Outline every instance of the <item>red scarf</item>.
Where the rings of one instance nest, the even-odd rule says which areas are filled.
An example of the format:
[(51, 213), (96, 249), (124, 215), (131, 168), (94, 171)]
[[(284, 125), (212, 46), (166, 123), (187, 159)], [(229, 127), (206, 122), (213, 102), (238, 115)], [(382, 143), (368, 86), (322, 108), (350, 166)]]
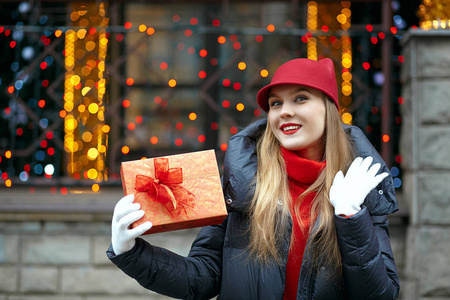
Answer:
[[(300, 214), (305, 227), (302, 231), (301, 227), (296, 218), (296, 214), (293, 204), (290, 208), (293, 223), (293, 227), (291, 239), (291, 247), (289, 252), (286, 270), (286, 280), (283, 300), (289, 300), (296, 299), (297, 295), (298, 282), (303, 256), (307, 241), (310, 227), (314, 222), (311, 218), (310, 213), (313, 200), (316, 194), (310, 192), (302, 201), (300, 205)], [(296, 153), (281, 147), (281, 151), (286, 164), (286, 169), (288, 176), (290, 194), (293, 202), (297, 201), (298, 197), (315, 182), (326, 164), (325, 162), (317, 162), (299, 157)]]

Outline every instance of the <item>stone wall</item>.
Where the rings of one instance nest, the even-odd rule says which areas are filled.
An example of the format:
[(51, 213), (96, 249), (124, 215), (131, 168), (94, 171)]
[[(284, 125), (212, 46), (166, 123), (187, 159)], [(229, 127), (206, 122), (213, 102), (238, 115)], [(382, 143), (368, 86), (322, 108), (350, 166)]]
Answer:
[(450, 32), (446, 30), (412, 30), (403, 38), (403, 54), (405, 58), (401, 75), (403, 87), (402, 91), (405, 103), (401, 105), (403, 122), (401, 140), (402, 167), (404, 171), (404, 197), (408, 204), (410, 215), (410, 222), (407, 233), (406, 252), (406, 260), (403, 287), (404, 298), (413, 300), (450, 299), (450, 158)]
[[(141, 287), (138, 283), (123, 273), (110, 262), (105, 253), (110, 243), (110, 222), (64, 222), (44, 221), (40, 222), (18, 221), (2, 221), (0, 225), (0, 300), (128, 300), (160, 300), (169, 298), (158, 295)], [(198, 229), (193, 229), (162, 234), (151, 235), (151, 242), (156, 245), (162, 246), (182, 255), (186, 255), (194, 238), (198, 234)]]

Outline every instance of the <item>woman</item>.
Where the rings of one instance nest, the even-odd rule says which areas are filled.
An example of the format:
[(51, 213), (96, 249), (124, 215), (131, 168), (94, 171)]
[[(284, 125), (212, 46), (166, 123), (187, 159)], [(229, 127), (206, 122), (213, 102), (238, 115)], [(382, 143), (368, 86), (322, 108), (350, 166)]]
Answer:
[[(230, 139), (224, 163), (223, 187), (229, 214), (223, 224), (203, 228), (194, 242), (188, 257), (182, 257), (161, 248), (153, 246), (136, 237), (149, 229), (152, 224), (146, 223), (132, 230), (127, 226), (144, 215), (136, 204), (131, 204), (134, 196), (125, 196), (116, 206), (112, 223), (112, 245), (108, 251), (109, 258), (128, 275), (134, 278), (144, 287), (175, 298), (192, 299), (209, 299), (217, 295), (222, 299), (393, 299), (398, 297), (399, 283), (388, 236), (386, 214), (395, 212), (397, 208), (392, 181), (385, 164), (360, 130), (352, 126), (342, 126), (339, 117), (337, 88), (333, 63), (330, 59), (317, 60), (295, 59), (285, 63), (277, 69), (270, 84), (259, 91), (257, 98), (258, 104), (268, 115), (267, 119), (255, 122)], [(376, 176), (380, 169), (384, 172)]]

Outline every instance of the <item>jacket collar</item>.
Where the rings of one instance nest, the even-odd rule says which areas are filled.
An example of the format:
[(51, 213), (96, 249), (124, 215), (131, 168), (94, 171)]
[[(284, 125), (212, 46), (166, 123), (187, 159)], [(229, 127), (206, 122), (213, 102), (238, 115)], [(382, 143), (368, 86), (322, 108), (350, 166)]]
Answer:
[[(251, 124), (230, 139), (225, 157), (224, 165), (223, 186), (225, 195), (225, 199), (231, 199), (231, 201), (227, 201), (229, 211), (237, 210), (242, 211), (246, 209), (251, 201), (255, 189), (254, 184), (254, 180), (257, 168), (257, 157), (256, 148), (257, 140), (260, 138), (266, 127), (266, 119), (261, 119)], [(358, 127), (349, 125), (343, 125), (345, 131), (350, 137), (356, 150), (356, 155), (363, 157), (372, 156), (374, 160), (373, 163), (380, 163), (381, 167), (379, 172), (388, 172), (389, 176), (385, 179), (373, 190), (369, 194), (364, 204), (367, 206), (372, 215), (385, 215), (393, 213), (398, 210), (393, 182), (389, 169), (381, 157), (363, 133)]]

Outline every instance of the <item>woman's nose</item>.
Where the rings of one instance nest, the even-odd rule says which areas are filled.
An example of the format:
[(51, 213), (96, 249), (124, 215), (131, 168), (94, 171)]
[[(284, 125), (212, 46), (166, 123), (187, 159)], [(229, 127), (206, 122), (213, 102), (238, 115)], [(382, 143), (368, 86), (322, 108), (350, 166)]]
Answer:
[(282, 106), (281, 112), (280, 113), (280, 117), (284, 118), (286, 117), (290, 117), (294, 116), (295, 113), (294, 112), (291, 105), (287, 103), (284, 103)]

